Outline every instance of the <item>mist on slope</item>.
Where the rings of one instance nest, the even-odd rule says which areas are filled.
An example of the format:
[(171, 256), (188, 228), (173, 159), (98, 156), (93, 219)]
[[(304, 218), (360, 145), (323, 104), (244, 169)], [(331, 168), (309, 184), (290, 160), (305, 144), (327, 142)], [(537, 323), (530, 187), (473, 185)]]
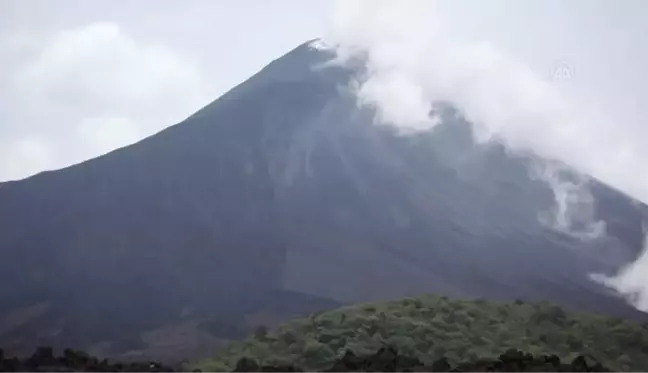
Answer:
[[(481, 27), (493, 27), (501, 33), (531, 33), (497, 21), (518, 17), (524, 19), (525, 14), (516, 14), (512, 3), (503, 2), (504, 13), (473, 18), (479, 3), (408, 0), (400, 1), (344, 0), (337, 3), (332, 13), (330, 29), (320, 46), (335, 48), (340, 64), (360, 56), (364, 57), (366, 73), (357, 83), (355, 90), (359, 104), (376, 108), (376, 123), (397, 126), (404, 134), (432, 129), (439, 121), (430, 111), (432, 102), (451, 102), (473, 125), (474, 140), (479, 144), (495, 141), (504, 144), (509, 151), (522, 155), (537, 155), (550, 161), (549, 166), (536, 169), (533, 176), (546, 182), (554, 192), (556, 203), (552, 211), (539, 211), (540, 222), (582, 239), (594, 239), (605, 234), (605, 222), (595, 220), (593, 198), (588, 189), (588, 174), (648, 204), (648, 175), (642, 173), (648, 151), (644, 146), (646, 134), (638, 118), (627, 114), (633, 111), (612, 99), (613, 93), (606, 91), (605, 81), (592, 79), (580, 87), (576, 78), (583, 77), (566, 62), (558, 60), (546, 68), (535, 66), (516, 54), (513, 48), (501, 48), (496, 40), (487, 38), (491, 34), (478, 32)], [(616, 278), (592, 277), (616, 290), (639, 309), (648, 312), (648, 249), (638, 259), (619, 272)], [(566, 164), (582, 173), (577, 180), (562, 177)], [(541, 26), (548, 30), (556, 26), (548, 23)], [(470, 23), (476, 19), (483, 23), (476, 26)], [(528, 43), (548, 44), (529, 39)]]

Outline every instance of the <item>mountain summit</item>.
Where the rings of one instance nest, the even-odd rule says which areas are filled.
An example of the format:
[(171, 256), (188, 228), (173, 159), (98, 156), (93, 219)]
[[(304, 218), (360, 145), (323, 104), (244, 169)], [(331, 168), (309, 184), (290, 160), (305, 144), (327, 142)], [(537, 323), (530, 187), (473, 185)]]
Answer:
[[(75, 166), (0, 185), (0, 344), (12, 350), (32, 349), (34, 345), (86, 347), (114, 355), (182, 346), (192, 351), (238, 337), (259, 325), (353, 301), (379, 300), (431, 292), (473, 298), (550, 300), (573, 308), (637, 318), (643, 316), (587, 277), (592, 273), (611, 273), (637, 256), (641, 244), (643, 207), (628, 197), (594, 180), (590, 186), (595, 202), (596, 218), (607, 222), (607, 235), (586, 241), (548, 228), (537, 219), (541, 211), (550, 211), (556, 200), (547, 184), (533, 177), (532, 168), (544, 160), (515, 157), (498, 144), (475, 145), (470, 134), (470, 125), (451, 107), (438, 108), (443, 123), (429, 132), (403, 136), (388, 126), (375, 125), (371, 108), (360, 108), (347, 88), (356, 71), (326, 63), (333, 55), (311, 47), (307, 42), (182, 122), (138, 143)], [(161, 338), (170, 346), (158, 346)]]

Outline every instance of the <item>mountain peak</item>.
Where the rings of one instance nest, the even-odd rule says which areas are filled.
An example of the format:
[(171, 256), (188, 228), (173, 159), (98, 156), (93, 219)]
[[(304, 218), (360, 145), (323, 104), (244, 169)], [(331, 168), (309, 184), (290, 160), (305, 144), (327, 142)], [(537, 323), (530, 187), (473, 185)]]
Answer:
[[(332, 57), (331, 52), (311, 47), (312, 41), (303, 44), (179, 124), (138, 143), (76, 166), (5, 185), (0, 190), (0, 319), (0, 342), (9, 349), (32, 349), (34, 345), (75, 346), (107, 345), (110, 355), (125, 353), (125, 336), (139, 340), (141, 333), (159, 333), (180, 327), (198, 340), (230, 339), (251, 327), (251, 319), (279, 320), (348, 302), (383, 299), (430, 292), (469, 297), (548, 299), (570, 307), (637, 318), (639, 314), (587, 277), (590, 273), (612, 273), (638, 253), (638, 249), (616, 233), (589, 243), (548, 229), (538, 221), (538, 212), (553, 208), (554, 197), (546, 185), (529, 177), (528, 162), (512, 157), (497, 147), (478, 147), (459, 130), (468, 123), (453, 115), (433, 131), (404, 137), (384, 126), (375, 126), (372, 109), (359, 106), (347, 88), (354, 71), (332, 64), (322, 65)], [(624, 226), (624, 236), (641, 235), (641, 215), (626, 197), (599, 183), (593, 192), (605, 195), (613, 209), (601, 209), (599, 218)], [(26, 317), (21, 327), (10, 323), (17, 315)], [(591, 253), (603, 250), (609, 254), (603, 261)], [(144, 343), (141, 349), (153, 354), (155, 347)]]

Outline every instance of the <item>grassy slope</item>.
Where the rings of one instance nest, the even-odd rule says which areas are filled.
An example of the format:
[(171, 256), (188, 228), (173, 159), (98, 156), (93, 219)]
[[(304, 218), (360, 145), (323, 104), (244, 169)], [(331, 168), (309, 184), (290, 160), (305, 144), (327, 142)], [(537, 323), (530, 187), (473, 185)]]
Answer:
[(550, 304), (508, 303), (449, 300), (443, 297), (423, 296), (384, 303), (360, 304), (314, 315), (288, 323), (264, 335), (257, 335), (231, 345), (212, 358), (197, 363), (191, 367), (210, 371), (231, 370), (241, 356), (251, 357), (264, 364), (293, 363), (310, 370), (328, 368), (333, 360), (349, 348), (357, 354), (373, 353), (385, 343), (392, 345), (405, 355), (416, 356), (426, 363), (445, 355), (452, 363), (480, 358), (492, 358), (513, 347), (534, 354), (555, 354), (564, 359), (569, 359), (578, 354), (589, 354), (613, 370), (648, 370), (648, 330), (629, 321), (593, 315), (570, 313)]

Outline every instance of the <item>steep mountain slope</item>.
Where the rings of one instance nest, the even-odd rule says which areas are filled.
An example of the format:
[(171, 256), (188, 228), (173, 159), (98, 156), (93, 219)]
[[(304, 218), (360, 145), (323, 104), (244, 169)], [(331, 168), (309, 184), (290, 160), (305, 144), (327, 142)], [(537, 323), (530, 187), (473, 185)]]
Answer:
[[(552, 208), (554, 198), (546, 184), (530, 177), (531, 166), (542, 160), (515, 158), (498, 145), (475, 146), (470, 137), (470, 126), (449, 108), (440, 108), (444, 123), (431, 133), (403, 137), (387, 127), (374, 125), (371, 110), (359, 108), (344, 87), (354, 72), (322, 64), (332, 56), (304, 44), (268, 66), (258, 74), (181, 123), (139, 143), (63, 170), (44, 173), (25, 180), (0, 184), (0, 342), (8, 347), (32, 349), (34, 344), (96, 346), (128, 336), (186, 322), (214, 322), (254, 328), (251, 319), (275, 320), (352, 301), (383, 299), (431, 291), (471, 297), (550, 299), (572, 307), (632, 317), (642, 316), (586, 278), (590, 272), (610, 273), (636, 256), (641, 242), (642, 206), (598, 182), (592, 185), (598, 217), (608, 222), (608, 236), (589, 242), (546, 229), (538, 220), (538, 213)], [(119, 353), (113, 344), (106, 354)], [(232, 336), (215, 334), (216, 339)]]

